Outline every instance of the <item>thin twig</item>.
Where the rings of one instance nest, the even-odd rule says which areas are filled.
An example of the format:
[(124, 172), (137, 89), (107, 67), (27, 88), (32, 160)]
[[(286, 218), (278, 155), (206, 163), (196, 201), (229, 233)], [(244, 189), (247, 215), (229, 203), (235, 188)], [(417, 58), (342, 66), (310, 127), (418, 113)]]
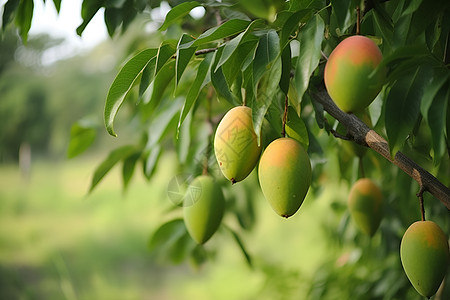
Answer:
[[(201, 49), (196, 51), (194, 54), (196, 56), (200, 55), (205, 54), (216, 51), (219, 48), (207, 48), (205, 49)], [(175, 54), (170, 58), (175, 59), (177, 58), (177, 55)]]
[(282, 127), (282, 133), (281, 133), (284, 138), (286, 135), (285, 127), (287, 119), (288, 103), (288, 97), (286, 94), (285, 99), (285, 103), (283, 116)]

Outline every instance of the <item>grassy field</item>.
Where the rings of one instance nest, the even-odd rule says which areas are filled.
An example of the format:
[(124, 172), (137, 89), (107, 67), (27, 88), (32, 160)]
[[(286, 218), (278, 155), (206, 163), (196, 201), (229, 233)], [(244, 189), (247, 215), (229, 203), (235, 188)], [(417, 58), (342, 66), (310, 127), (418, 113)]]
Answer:
[(147, 249), (148, 238), (160, 223), (168, 218), (166, 210), (171, 206), (166, 193), (167, 184), (175, 172), (170, 162), (172, 158), (166, 157), (162, 162), (155, 178), (148, 182), (138, 176), (138, 172), (128, 191), (123, 194), (119, 168), (114, 169), (91, 195), (87, 195), (90, 179), (98, 159), (80, 159), (58, 163), (38, 162), (33, 164), (30, 181), (23, 179), (16, 165), (0, 167), (0, 299), (225, 299), (290, 299), (292, 295), (302, 300), (311, 276), (318, 266), (331, 256), (320, 230), (312, 225), (317, 217), (324, 214), (329, 204), (325, 201), (306, 201), (299, 215), (287, 221), (276, 216), (261, 196), (258, 211), (258, 223), (254, 231), (244, 236), (244, 241), (255, 262), (255, 268), (251, 269), (246, 265), (241, 252), (226, 234), (218, 234), (208, 243), (221, 243), (220, 251), (215, 259), (207, 263), (199, 270), (193, 270), (187, 263), (176, 266), (161, 264), (154, 260)]

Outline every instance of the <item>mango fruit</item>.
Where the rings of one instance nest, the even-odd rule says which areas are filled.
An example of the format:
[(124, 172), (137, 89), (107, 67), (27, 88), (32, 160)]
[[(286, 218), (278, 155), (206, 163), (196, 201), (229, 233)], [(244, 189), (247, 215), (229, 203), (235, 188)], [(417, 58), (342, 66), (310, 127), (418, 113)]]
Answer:
[(348, 207), (352, 218), (360, 230), (371, 237), (375, 234), (380, 224), (383, 214), (383, 196), (381, 191), (377, 185), (370, 179), (366, 178), (362, 178), (355, 182), (350, 191), (348, 199)]
[(282, 217), (288, 218), (297, 212), (303, 202), (311, 183), (312, 174), (310, 161), (307, 153), (301, 144), (292, 138), (278, 138), (270, 143), (264, 151), (260, 161), (258, 170), (260, 186), (265, 197), (275, 212)]
[(341, 110), (354, 113), (362, 110), (368, 106), (375, 98), (381, 90), (385, 73), (383, 70), (374, 72), (382, 59), (382, 53), (376, 44), (370, 39), (364, 36), (356, 35), (344, 39), (332, 52), (329, 57), (325, 67), (324, 74), (325, 85), (329, 95)]
[(184, 201), (183, 214), (184, 212), (184, 222), (189, 233), (193, 240), (199, 244), (203, 244), (211, 238), (221, 224), (225, 208), (225, 199), (221, 188), (210, 175), (201, 175), (193, 180), (187, 189)]
[(450, 263), (450, 258), (448, 240), (445, 234), (437, 224), (431, 221), (417, 221), (411, 225), (405, 232), (400, 245), (400, 256), (403, 267), (406, 274), (411, 283), (418, 293), (425, 297), (429, 298), (436, 293), (447, 272), (448, 267)]
[(249, 175), (257, 163), (261, 153), (261, 148), (258, 144), (257, 137), (254, 130), (252, 116), (252, 111), (249, 107), (243, 106), (239, 106), (233, 108), (227, 112), (220, 122), (215, 133), (214, 144), (215, 155), (221, 171), (225, 177), (233, 183), (241, 181)]

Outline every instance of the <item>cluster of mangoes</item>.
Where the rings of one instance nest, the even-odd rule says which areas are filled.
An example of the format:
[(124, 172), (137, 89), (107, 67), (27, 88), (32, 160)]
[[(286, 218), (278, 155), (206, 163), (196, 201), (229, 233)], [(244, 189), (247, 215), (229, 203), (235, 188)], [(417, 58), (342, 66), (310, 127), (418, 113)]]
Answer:
[[(310, 161), (307, 152), (299, 142), (291, 138), (278, 138), (269, 144), (261, 157), (262, 148), (254, 131), (251, 108), (244, 106), (237, 106), (228, 111), (218, 125), (214, 140), (215, 155), (222, 174), (233, 184), (243, 180), (250, 174), (259, 161), (258, 175), (262, 192), (276, 213), (285, 218), (292, 216), (301, 206), (311, 183), (312, 174)], [(184, 218), (187, 229), (193, 239), (199, 244), (203, 244), (212, 236), (219, 226), (224, 212), (225, 202), (221, 187), (215, 182), (211, 176), (203, 175), (194, 180), (190, 185), (185, 196), (185, 202), (190, 203), (184, 207)]]
[[(223, 175), (233, 184), (243, 180), (248, 176), (259, 162), (258, 173), (261, 191), (277, 215), (287, 218), (296, 213), (302, 204), (310, 186), (312, 174), (310, 161), (307, 152), (299, 142), (289, 137), (283, 137), (276, 139), (269, 144), (261, 155), (262, 150), (254, 130), (251, 109), (245, 106), (238, 106), (227, 112), (217, 127), (214, 140), (214, 148), (217, 161)], [(373, 41), (366, 37), (357, 35), (345, 39), (335, 48), (329, 57), (324, 72), (325, 85), (330, 96), (340, 109), (349, 113), (354, 113), (370, 125), (370, 119), (365, 110), (381, 90), (384, 72), (377, 68), (382, 59), (381, 51)], [(442, 230), (432, 221), (420, 221), (411, 225), (405, 233), (401, 243), (400, 256), (405, 272), (415, 289), (423, 296), (430, 297), (435, 294), (446, 273), (450, 258), (447, 238)], [(220, 225), (224, 213), (225, 201), (221, 188), (211, 176), (203, 175), (193, 181), (186, 194), (191, 205), (184, 207), (184, 219), (188, 232), (197, 243), (203, 244), (213, 235)], [(383, 214), (383, 196), (381, 190), (371, 179), (361, 178), (351, 188), (348, 200), (348, 205), (351, 217), (362, 232), (372, 237), (379, 227)], [(362, 158), (366, 149), (356, 148), (351, 151)]]
[[(365, 109), (374, 99), (381, 89), (384, 75), (384, 71), (377, 68), (383, 58), (381, 52), (374, 42), (366, 37), (357, 35), (345, 39), (333, 50), (327, 62), (324, 73), (325, 85), (330, 96), (340, 109), (349, 113), (354, 113), (370, 125), (370, 120)], [(403, 267), (408, 278), (418, 293), (428, 298), (436, 293), (447, 271), (450, 261), (448, 239), (440, 227), (435, 222), (422, 220), (413, 223), (406, 231), (402, 239), (400, 247), (400, 256)], [(372, 180), (364, 178), (357, 181), (351, 188), (348, 201), (348, 205), (351, 217), (362, 232), (370, 236), (374, 235), (378, 228), (383, 215), (383, 197), (380, 189)], [(353, 143), (345, 146), (351, 147), (350, 151), (360, 157), (364, 155), (365, 150)]]

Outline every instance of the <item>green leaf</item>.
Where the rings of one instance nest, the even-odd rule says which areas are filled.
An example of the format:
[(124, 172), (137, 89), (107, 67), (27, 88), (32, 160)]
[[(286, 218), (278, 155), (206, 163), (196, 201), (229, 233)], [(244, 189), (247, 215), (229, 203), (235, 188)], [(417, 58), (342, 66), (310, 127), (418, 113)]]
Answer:
[(149, 138), (145, 149), (150, 149), (160, 142), (169, 126), (177, 113), (181, 108), (184, 102), (184, 100), (181, 96), (171, 101), (166, 101), (160, 108), (160, 112), (158, 116), (153, 119), (149, 127)]
[(210, 72), (211, 82), (213, 85), (215, 89), (216, 93), (219, 98), (227, 101), (233, 105), (237, 105), (239, 104), (232, 93), (231, 92), (230, 87), (229, 87), (221, 68), (214, 72), (212, 71), (217, 63), (219, 59), (224, 48), (222, 47), (215, 52), (215, 59)]
[(200, 91), (206, 84), (205, 79), (210, 69), (212, 61), (213, 61), (214, 53), (208, 53), (200, 64), (198, 68), (196, 77), (189, 90), (187, 94), (186, 99), (182, 108), (178, 124), (177, 131), (177, 136), (181, 125), (185, 119), (199, 95)]
[(19, 27), (20, 31), (20, 35), (24, 43), (27, 43), (28, 33), (31, 27), (31, 24), (33, 16), (34, 3), (33, 0), (21, 0), (19, 5), (17, 9), (16, 21), (16, 25)]
[(179, 19), (187, 15), (192, 9), (201, 5), (199, 2), (195, 1), (191, 1), (189, 2), (185, 2), (178, 5), (172, 8), (167, 14), (163, 23), (159, 29), (161, 31), (166, 30), (168, 27)]
[(191, 148), (191, 126), (193, 118), (193, 114), (192, 113), (188, 113), (182, 125), (177, 127), (177, 134), (176, 139), (177, 137), (176, 145), (179, 162), (181, 165), (185, 164), (189, 155)]
[(83, 32), (88, 24), (95, 15), (100, 8), (104, 5), (105, 0), (83, 0), (81, 11), (81, 15), (83, 20), (82, 24), (75, 30), (80, 37)]
[(56, 10), (59, 15), (60, 12), (61, 4), (61, 0), (53, 0), (53, 2), (55, 6)]
[(241, 43), (233, 53), (231, 57), (222, 65), (222, 71), (226, 79), (229, 86), (231, 86), (239, 73), (247, 68), (246, 61), (253, 61), (259, 40), (256, 37), (252, 38), (248, 38), (248, 41)]
[(254, 82), (256, 85), (266, 71), (268, 71), (271, 67), (270, 63), (274, 61), (280, 54), (280, 46), (279, 39), (278, 35), (275, 30), (269, 30), (261, 35), (259, 43), (257, 47), (253, 64), (253, 74)]
[(175, 61), (171, 60), (166, 64), (163, 67), (154, 79), (151, 85), (152, 89), (151, 90), (151, 96), (149, 102), (145, 108), (147, 116), (150, 116), (158, 107), (164, 97), (164, 93), (169, 86), (172, 82), (175, 76)]
[(421, 113), (424, 118), (428, 123), (428, 111), (434, 100), (439, 91), (442, 87), (450, 78), (450, 74), (446, 68), (441, 68), (436, 70), (434, 76), (433, 76), (430, 84), (425, 88), (420, 107)]
[(108, 92), (104, 112), (104, 120), (106, 128), (109, 134), (113, 136), (117, 136), (114, 131), (113, 124), (116, 115), (126, 96), (139, 76), (143, 71), (151, 59), (157, 54), (157, 49), (148, 49), (142, 51), (129, 60), (122, 68), (114, 80)]
[(309, 143), (309, 138), (307, 129), (305, 124), (303, 120), (299, 117), (297, 113), (293, 107), (289, 106), (288, 108), (288, 112), (286, 125), (285, 129), (288, 136), (296, 140), (302, 144), (306, 151), (308, 149)]
[(424, 67), (418, 67), (415, 72), (396, 81), (393, 85), (387, 96), (385, 107), (385, 125), (387, 134), (389, 141), (391, 153), (393, 155), (398, 151), (410, 132), (412, 131), (420, 113), (420, 105), (423, 93), (426, 86), (430, 82), (431, 69)]
[(164, 41), (159, 48), (158, 51), (156, 64), (155, 75), (156, 76), (161, 69), (171, 57), (175, 54), (177, 48), (176, 45), (176, 41), (172, 41), (168, 40), (170, 41)]
[(13, 20), (13, 16), (19, 6), (20, 0), (9, 0), (3, 7), (2, 26), (2, 31), (5, 32), (7, 25)]
[(300, 23), (305, 23), (311, 18), (313, 11), (312, 9), (302, 9), (291, 15), (286, 21), (282, 28), (280, 35), (280, 45), (281, 49), (284, 49), (289, 42), (289, 38), (290, 39), (292, 34), (298, 29)]
[(291, 48), (288, 46), (284, 48), (284, 49), (281, 56), (282, 68), (281, 78), (279, 83), (280, 89), (285, 93), (283, 94), (288, 95), (290, 83), (291, 67), (291, 61), (292, 63), (291, 56)]
[(67, 151), (67, 157), (72, 158), (80, 154), (90, 147), (90, 146), (94, 141), (96, 137), (97, 130), (97, 124), (86, 120), (82, 120), (73, 124), (71, 128), (70, 135), (70, 140), (69, 145)]
[(215, 71), (225, 63), (233, 54), (241, 43), (248, 41), (247, 37), (250, 37), (250, 39), (255, 39), (255, 37), (249, 35), (252, 30), (256, 27), (261, 26), (263, 23), (261, 19), (257, 19), (251, 23), (250, 24), (245, 31), (241, 33), (230, 41), (225, 44), (224, 49), (221, 56), (219, 61), (215, 69)]
[(192, 41), (195, 39), (191, 36), (186, 34), (183, 34), (178, 43), (177, 49), (176, 52), (176, 78), (175, 85), (177, 86), (182, 74), (186, 68), (191, 59), (194, 55), (196, 50), (196, 47), (192, 47), (183, 49), (180, 49), (181, 45)]
[(214, 27), (208, 30), (199, 36), (194, 42), (185, 44), (185, 47), (196, 46), (207, 43), (217, 40), (225, 38), (239, 33), (243, 31), (248, 27), (251, 22), (249, 21), (238, 19), (232, 19), (227, 21), (218, 27)]
[(428, 110), (427, 119), (428, 124), (431, 130), (432, 139), (433, 143), (434, 157), (433, 161), (435, 166), (439, 165), (440, 162), (445, 151), (445, 142), (444, 129), (446, 125), (446, 114), (447, 110), (448, 102), (450, 98), (450, 84), (447, 80), (446, 84), (441, 88), (434, 98), (432, 103)]
[(150, 59), (150, 60), (147, 65), (144, 69), (142, 73), (142, 74), (139, 87), (139, 97), (142, 98), (155, 76), (156, 64), (157, 57), (155, 56)]
[(135, 146), (127, 145), (128, 146), (123, 146), (110, 152), (107, 158), (97, 167), (95, 171), (92, 179), (90, 188), (89, 193), (91, 193), (96, 186), (111, 169), (117, 163), (121, 160), (126, 158), (135, 152), (136, 150)]
[(249, 267), (252, 268), (253, 266), (251, 257), (246, 249), (246, 248), (240, 237), (237, 232), (232, 229), (228, 226), (227, 225), (223, 225), (231, 234), (234, 240), (243, 254)]
[(299, 58), (298, 58), (295, 70), (294, 79), (295, 84), (298, 95), (297, 101), (300, 102), (306, 89), (308, 88), (310, 77), (313, 72), (318, 66), (321, 56), (321, 44), (323, 40), (325, 27), (323, 19), (318, 15), (314, 15), (301, 31), (300, 34), (300, 43)]
[(185, 227), (183, 219), (175, 219), (161, 225), (150, 238), (149, 243), (149, 250), (158, 258), (164, 261), (169, 261), (173, 263), (180, 263), (189, 255), (194, 251), (197, 246), (195, 242), (190, 237)]
[(114, 7), (106, 7), (105, 9), (104, 18), (108, 33), (110, 37), (113, 37), (117, 27), (121, 24), (122, 20), (122, 12), (121, 10)]
[(331, 2), (332, 10), (337, 21), (339, 29), (343, 32), (344, 32), (348, 29), (351, 24), (351, 14), (353, 14), (356, 8), (355, 1), (341, 0), (335, 0)]
[(147, 179), (150, 179), (151, 177), (154, 173), (156, 169), (156, 166), (160, 156), (161, 152), (161, 147), (159, 144), (155, 144), (148, 152), (147, 150), (147, 156), (144, 163), (144, 174)]
[(122, 177), (123, 181), (124, 189), (127, 189), (129, 183), (133, 175), (137, 161), (138, 161), (141, 155), (141, 151), (138, 151), (124, 159), (123, 163), (122, 172)]
[(270, 65), (272, 65), (269, 71), (263, 77), (260, 84), (261, 88), (258, 89), (257, 98), (255, 102), (251, 105), (252, 109), (252, 116), (256, 135), (258, 139), (259, 144), (261, 140), (261, 130), (264, 119), (268, 109), (276, 97), (279, 90), (278, 86), (281, 76), (282, 69), (281, 58), (279, 57)]

